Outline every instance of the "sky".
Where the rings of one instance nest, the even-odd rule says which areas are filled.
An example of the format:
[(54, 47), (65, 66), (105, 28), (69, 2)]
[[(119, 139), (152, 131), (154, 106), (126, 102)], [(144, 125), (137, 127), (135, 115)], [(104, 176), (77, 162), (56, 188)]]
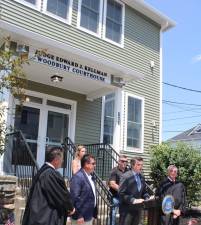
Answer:
[[(162, 43), (163, 53), (163, 82), (186, 88), (200, 91), (200, 93), (198, 92), (189, 91), (163, 84), (163, 100), (177, 102), (175, 103), (163, 103), (163, 121), (162, 128), (163, 126), (162, 138), (164, 141), (195, 126), (201, 122), (201, 10), (201, 0), (146, 0), (144, 1), (176, 22), (176, 26), (170, 30), (163, 33)], [(186, 103), (184, 104), (177, 104), (179, 103)], [(187, 104), (193, 104), (191, 105), (185, 105)]]

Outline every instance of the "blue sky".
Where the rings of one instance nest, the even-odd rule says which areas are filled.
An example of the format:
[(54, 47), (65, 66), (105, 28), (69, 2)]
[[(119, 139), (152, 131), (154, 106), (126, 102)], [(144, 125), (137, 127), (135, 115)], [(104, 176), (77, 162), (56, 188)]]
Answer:
[[(177, 26), (163, 34), (163, 81), (169, 83), (184, 87), (201, 91), (201, 10), (201, 0), (190, 0), (186, 1), (180, 0), (145, 0), (146, 3), (157, 9), (167, 16), (174, 20)], [(200, 106), (172, 104), (163, 104), (163, 140), (166, 140), (186, 130), (191, 128), (199, 123), (201, 123), (201, 93), (197, 93), (175, 88), (165, 85), (163, 85), (163, 99), (165, 100), (190, 104), (195, 104)]]

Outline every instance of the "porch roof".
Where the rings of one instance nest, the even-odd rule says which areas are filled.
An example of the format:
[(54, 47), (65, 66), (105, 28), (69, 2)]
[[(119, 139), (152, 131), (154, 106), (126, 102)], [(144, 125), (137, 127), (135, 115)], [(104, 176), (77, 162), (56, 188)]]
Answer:
[[(1, 21), (1, 28), (5, 31), (3, 35), (10, 35), (14, 41), (19, 41), (29, 46), (32, 52), (37, 49), (48, 49), (48, 53), (50, 53), (65, 58), (66, 54), (71, 60), (77, 61), (88, 66), (92, 67), (107, 73), (111, 81), (111, 76), (122, 80), (123, 84), (130, 81), (142, 79), (144, 76), (143, 74), (133, 69), (124, 66), (104, 58), (71, 46), (67, 44), (45, 37), (41, 35), (24, 29), (3, 21)], [(83, 77), (72, 77), (72, 74), (68, 73), (68, 77), (64, 75), (64, 71), (60, 71), (58, 73), (66, 78), (66, 82), (63, 82), (60, 86), (65, 89), (69, 88), (69, 90), (78, 92), (86, 95), (88, 99), (94, 99), (102, 96), (112, 92), (119, 87), (115, 86), (113, 82), (100, 82), (92, 80), (83, 79)], [(58, 69), (52, 68), (47, 68), (47, 66), (41, 65), (36, 65), (34, 62), (29, 65), (31, 66), (26, 66), (25, 69), (28, 75), (28, 79), (39, 82), (52, 85), (50, 81), (50, 75), (52, 75), (58, 71)]]

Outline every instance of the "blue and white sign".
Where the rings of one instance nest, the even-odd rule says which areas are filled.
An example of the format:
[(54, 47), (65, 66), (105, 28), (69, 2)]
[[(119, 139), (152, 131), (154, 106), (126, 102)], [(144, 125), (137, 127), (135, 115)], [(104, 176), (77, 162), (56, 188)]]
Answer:
[(169, 195), (165, 196), (162, 202), (162, 210), (164, 214), (169, 214), (173, 212), (175, 202), (173, 196)]

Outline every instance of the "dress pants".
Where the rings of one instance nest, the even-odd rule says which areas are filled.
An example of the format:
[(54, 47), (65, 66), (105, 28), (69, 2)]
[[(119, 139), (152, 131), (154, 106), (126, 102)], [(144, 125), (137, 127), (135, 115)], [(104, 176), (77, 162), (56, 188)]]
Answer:
[(127, 213), (120, 215), (120, 225), (139, 225), (141, 217), (141, 210), (136, 210), (131, 213)]
[[(93, 225), (93, 219), (89, 220), (91, 221), (86, 221), (86, 222), (82, 224), (84, 225)], [(72, 225), (77, 225), (77, 220), (73, 220), (72, 218)]]

